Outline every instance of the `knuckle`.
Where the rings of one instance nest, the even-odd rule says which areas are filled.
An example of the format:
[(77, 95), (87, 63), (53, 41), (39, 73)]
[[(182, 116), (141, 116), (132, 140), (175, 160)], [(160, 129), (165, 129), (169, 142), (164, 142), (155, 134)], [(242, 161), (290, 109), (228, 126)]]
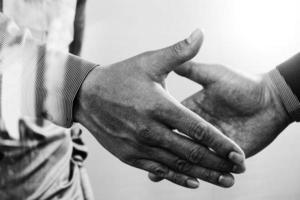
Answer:
[(173, 174), (173, 178), (174, 182), (179, 183), (177, 184), (181, 184), (185, 182), (184, 181), (183, 182), (181, 178), (178, 174), (174, 173)]
[(153, 166), (152, 172), (159, 177), (165, 177), (168, 172), (169, 171), (167, 167), (162, 167), (164, 166), (155, 165), (157, 166)]
[(174, 113), (177, 112), (177, 107), (171, 102), (168, 99), (164, 98), (159, 98), (161, 97), (157, 98), (156, 97), (155, 102), (151, 107), (151, 111), (152, 117), (159, 119), (163, 119), (167, 117), (170, 117), (170, 113)]
[(184, 185), (185, 183), (185, 179), (183, 177), (176, 173), (172, 171), (170, 171), (168, 175), (169, 175), (169, 180), (173, 181), (173, 182), (178, 184), (180, 185)]
[(177, 159), (175, 163), (176, 169), (176, 171), (183, 172), (188, 172), (192, 169), (192, 165), (185, 161), (180, 159)]
[(188, 156), (187, 157), (188, 160), (193, 163), (199, 163), (201, 161), (207, 156), (207, 152), (202, 150), (202, 149), (198, 147), (194, 147), (190, 152)]
[(225, 170), (231, 170), (232, 169), (232, 165), (223, 160), (221, 161), (217, 164), (217, 169), (224, 171)]
[(142, 141), (153, 141), (154, 139), (154, 135), (150, 128), (148, 127), (142, 127), (138, 132), (138, 138)]
[(202, 175), (203, 180), (210, 182), (216, 182), (218, 180), (219, 174), (217, 172), (209, 170), (203, 170)]
[(151, 116), (159, 119), (164, 117), (165, 115), (166, 110), (167, 106), (167, 104), (163, 102), (158, 99), (157, 100), (152, 106), (150, 110), (149, 108), (149, 114), (150, 112)]
[(207, 181), (210, 180), (211, 175), (210, 171), (206, 170), (203, 170), (202, 174), (201, 175), (203, 179), (203, 180)]
[(207, 130), (207, 125), (202, 124), (198, 123), (194, 123), (190, 125), (190, 133), (193, 138), (198, 141), (205, 140), (206, 140)]
[(144, 150), (143, 145), (131, 144), (131, 146), (125, 145), (127, 146), (120, 146), (120, 149), (124, 149), (121, 151), (116, 153), (116, 156), (123, 162), (129, 165), (134, 166), (140, 165), (138, 158), (144, 156), (143, 153)]
[(187, 47), (185, 42), (183, 40), (182, 42), (176, 43), (173, 47), (172, 49), (171, 47), (172, 53), (175, 57), (185, 57), (187, 54), (187, 50), (186, 52)]

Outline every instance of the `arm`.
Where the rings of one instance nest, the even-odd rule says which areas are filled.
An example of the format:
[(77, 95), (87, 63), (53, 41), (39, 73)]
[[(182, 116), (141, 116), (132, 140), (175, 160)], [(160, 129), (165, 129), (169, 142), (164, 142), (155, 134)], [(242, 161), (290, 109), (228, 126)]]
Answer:
[[(2, 41), (2, 50), (0, 54), (2, 61), (2, 69), (4, 76), (11, 70), (16, 70), (21, 80), (10, 77), (10, 82), (17, 82), (21, 89), (21, 96), (17, 96), (22, 104), (21, 114), (27, 118), (47, 119), (62, 127), (70, 127), (74, 120), (84, 125), (105, 148), (125, 163), (160, 175), (173, 182), (186, 187), (194, 188), (198, 186), (196, 177), (220, 186), (227, 187), (233, 185), (233, 178), (230, 172), (241, 173), (244, 169), (244, 155), (238, 146), (207, 122), (184, 107), (166, 92), (163, 80), (172, 69), (195, 56), (202, 42), (202, 35), (198, 30), (190, 38), (164, 49), (145, 53), (115, 64), (105, 67), (98, 67), (94, 64), (72, 55), (59, 52), (35, 41), (26, 30), (21, 30), (10, 20), (1, 15)], [(176, 129), (191, 138), (178, 134), (172, 130)], [(11, 65), (17, 61), (19, 65)], [(215, 151), (208, 150), (208, 146)]]
[[(300, 121), (300, 83), (299, 79), (300, 75), (300, 54), (298, 53), (268, 73), (255, 77), (246, 76), (240, 73), (235, 72), (222, 65), (187, 62), (175, 69), (176, 73), (193, 81), (204, 86), (202, 90), (185, 99), (182, 104), (213, 124), (229, 137), (239, 144), (244, 151), (247, 157), (254, 155), (266, 147), (290, 124), (295, 121)], [(153, 181), (159, 181), (164, 178), (150, 173), (149, 178)]]
[(299, 112), (300, 105), (299, 100), (300, 54), (298, 54), (280, 65), (275, 69), (268, 73), (256, 77), (246, 76), (221, 65), (188, 62), (182, 65), (175, 70), (179, 75), (186, 77), (202, 85), (204, 89), (181, 102), (187, 107), (220, 129), (224, 133), (238, 143), (244, 151), (247, 157), (249, 157), (259, 152), (273, 141), (288, 125), (294, 121), (300, 121)]
[[(287, 84), (277, 70), (274, 70), (269, 73), (258, 76), (247, 76), (232, 70), (222, 65), (188, 62), (180, 66), (175, 70), (178, 74), (204, 86), (202, 90), (185, 99), (182, 104), (204, 118), (206, 120), (210, 122), (238, 144), (244, 151), (247, 157), (255, 155), (266, 147), (292, 122), (291, 114), (297, 104), (297, 99)], [(149, 178), (154, 181), (161, 181), (160, 177), (150, 174)]]
[[(192, 58), (197, 53), (202, 41), (202, 34), (197, 30), (190, 38), (164, 49), (144, 53), (112, 65), (97, 68), (90, 73), (84, 82), (79, 93), (76, 105), (75, 120), (80, 121), (96, 138), (110, 152), (127, 164), (161, 175), (173, 182), (190, 188), (197, 187), (196, 180), (190, 177), (198, 178), (227, 188), (233, 184), (233, 177), (220, 169), (225, 167), (231, 171), (239, 172), (243, 171), (243, 164), (239, 164), (235, 167), (227, 161), (228, 157), (236, 163), (243, 163), (243, 156), (235, 145), (233, 154), (232, 144), (229, 140), (225, 139), (219, 131), (183, 106), (167, 93), (164, 82), (167, 75), (174, 67)], [(178, 130), (191, 138), (177, 134), (174, 129)], [(216, 154), (205, 147), (206, 145), (215, 150)]]

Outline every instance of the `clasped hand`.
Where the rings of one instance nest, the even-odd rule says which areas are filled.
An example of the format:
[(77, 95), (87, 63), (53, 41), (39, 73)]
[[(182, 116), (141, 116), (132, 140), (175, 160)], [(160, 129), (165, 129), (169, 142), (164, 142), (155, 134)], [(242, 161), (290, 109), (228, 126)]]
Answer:
[(191, 59), (197, 54), (203, 39), (201, 31), (197, 30), (188, 38), (176, 44), (166, 48), (141, 54), (121, 62), (104, 67), (99, 67), (93, 70), (88, 76), (80, 89), (75, 105), (74, 118), (89, 130), (106, 149), (122, 161), (130, 165), (147, 171), (158, 177), (163, 178), (180, 185), (191, 188), (197, 188), (199, 184), (197, 178), (222, 187), (231, 187), (234, 183), (234, 179), (231, 173), (242, 173), (245, 169), (245, 155), (239, 146), (217, 128), (192, 111), (185, 107), (171, 96), (165, 88), (165, 80), (168, 74), (176, 68)]

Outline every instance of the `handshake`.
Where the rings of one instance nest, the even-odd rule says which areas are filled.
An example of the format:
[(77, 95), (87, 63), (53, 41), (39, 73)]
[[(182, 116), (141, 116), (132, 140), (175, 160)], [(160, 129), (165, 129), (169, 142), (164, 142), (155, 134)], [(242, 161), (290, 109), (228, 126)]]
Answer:
[[(236, 73), (221, 65), (198, 63), (190, 61), (198, 52), (203, 40), (202, 31), (196, 30), (190, 37), (172, 46), (154, 51), (146, 52), (118, 63), (94, 69), (88, 76), (81, 87), (75, 103), (74, 114), (75, 121), (79, 122), (88, 129), (105, 148), (126, 164), (148, 171), (150, 180), (157, 181), (165, 179), (182, 186), (196, 189), (199, 185), (198, 179), (223, 187), (231, 187), (234, 183), (233, 173), (237, 174), (245, 172), (245, 158), (256, 154), (272, 142), (284, 128), (290, 124), (291, 120), (280, 99), (276, 88), (269, 79), (267, 75), (251, 78)], [(181, 104), (169, 94), (166, 88), (165, 81), (168, 74), (173, 71), (203, 86), (202, 90), (187, 98)]]

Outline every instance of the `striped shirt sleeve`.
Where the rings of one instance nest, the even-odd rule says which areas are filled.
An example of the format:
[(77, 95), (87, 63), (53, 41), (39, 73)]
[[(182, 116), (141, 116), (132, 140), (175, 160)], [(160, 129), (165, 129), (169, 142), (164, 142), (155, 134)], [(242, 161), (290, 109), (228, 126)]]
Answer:
[[(0, 13), (0, 71), (3, 83), (2, 85), (3, 91), (1, 102), (2, 105), (9, 105), (4, 108), (8, 114), (4, 115), (4, 121), (6, 115), (12, 116), (17, 119), (20, 118), (27, 118), (36, 119), (37, 123), (45, 119), (50, 121), (57, 125), (68, 128), (72, 125), (73, 121), (72, 116), (73, 102), (80, 87), (86, 77), (97, 65), (81, 58), (47, 46), (47, 45), (35, 40), (31, 35), (30, 31), (20, 28), (14, 21)], [(6, 121), (10, 121), (8, 116)]]

